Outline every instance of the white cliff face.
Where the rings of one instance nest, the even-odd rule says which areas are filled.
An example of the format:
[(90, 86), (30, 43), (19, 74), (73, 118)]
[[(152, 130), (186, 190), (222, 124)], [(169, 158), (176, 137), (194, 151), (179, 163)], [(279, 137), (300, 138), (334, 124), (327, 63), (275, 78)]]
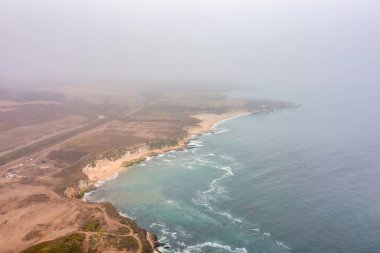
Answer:
[(148, 148), (146, 144), (141, 144), (143, 145), (135, 146), (126, 151), (124, 155), (119, 158), (114, 160), (110, 160), (106, 158), (97, 160), (94, 167), (93, 164), (89, 164), (81, 170), (86, 174), (90, 181), (93, 183), (100, 180), (106, 180), (111, 177), (121, 169), (124, 162), (136, 159), (148, 152), (149, 152)]

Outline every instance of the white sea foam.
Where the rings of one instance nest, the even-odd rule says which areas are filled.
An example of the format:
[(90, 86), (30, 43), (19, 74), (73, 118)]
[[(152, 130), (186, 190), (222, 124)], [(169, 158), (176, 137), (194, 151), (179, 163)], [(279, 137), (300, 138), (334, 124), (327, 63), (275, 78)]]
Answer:
[(135, 220), (135, 217), (130, 216), (125, 213), (124, 213), (120, 211), (119, 210), (119, 215), (121, 215), (123, 217), (130, 218), (128, 219)]
[(276, 245), (282, 248), (284, 248), (288, 250), (290, 250), (290, 247), (289, 247), (284, 243), (280, 241), (276, 241), (278, 240), (274, 241), (276, 242)]
[(266, 237), (270, 237), (270, 233), (266, 232), (262, 234), (264, 235), (262, 236)]
[(226, 128), (224, 128), (215, 130), (214, 131), (215, 134), (220, 134), (225, 133), (230, 131), (230, 130)]
[(226, 212), (216, 212), (219, 214), (226, 217), (230, 220), (237, 223), (242, 223), (242, 220), (237, 218), (235, 218), (230, 214)]
[(213, 164), (215, 164), (210, 160), (200, 158), (196, 158), (196, 161), (200, 163), (200, 165)]
[(220, 250), (220, 252), (225, 252), (223, 251), (234, 253), (247, 253), (247, 250), (244, 248), (232, 248), (231, 246), (218, 243), (219, 242), (204, 242), (206, 243), (197, 244), (192, 246), (188, 246), (182, 251), (181, 252), (187, 253), (206, 252), (207, 252), (206, 248), (212, 248)]
[(96, 181), (94, 185), (96, 186), (94, 187), (99, 187), (105, 184), (107, 182), (104, 180), (98, 180), (100, 181)]
[(211, 206), (210, 202), (216, 199), (216, 197), (222, 195), (220, 194), (225, 193), (225, 191), (223, 187), (219, 185), (220, 181), (221, 181), (229, 177), (234, 175), (231, 167), (218, 165), (213, 166), (219, 170), (225, 171), (225, 173), (221, 176), (217, 178), (212, 180), (209, 184), (209, 185), (208, 189), (202, 191), (198, 191), (197, 196), (194, 198), (192, 200), (194, 204), (204, 206), (210, 211), (227, 218), (229, 220), (235, 223), (242, 223), (242, 220), (234, 217), (229, 213), (224, 211), (220, 211), (214, 210)]
[(108, 181), (110, 181), (116, 179), (118, 177), (119, 173), (117, 173), (119, 172), (115, 173), (111, 176), (109, 177), (104, 180), (100, 180), (96, 182), (95, 182), (94, 186), (95, 184), (95, 188), (96, 186), (97, 188), (103, 185)]
[(191, 140), (188, 145), (190, 147), (203, 147), (203, 142), (197, 139), (193, 139), (195, 140)]
[(172, 232), (163, 224), (157, 223), (153, 223), (149, 226), (152, 228), (153, 227), (160, 227), (160, 231), (163, 236), (161, 239), (162, 240), (168, 239), (167, 238), (167, 236), (169, 236), (174, 239), (177, 239), (177, 232)]

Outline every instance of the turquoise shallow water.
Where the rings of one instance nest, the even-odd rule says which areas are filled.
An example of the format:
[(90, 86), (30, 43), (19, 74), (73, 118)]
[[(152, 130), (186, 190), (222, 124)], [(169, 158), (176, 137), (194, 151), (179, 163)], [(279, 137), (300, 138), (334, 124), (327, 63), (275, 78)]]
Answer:
[(215, 133), (202, 136), (191, 142), (189, 149), (178, 152), (171, 152), (134, 166), (120, 174), (118, 178), (103, 185), (89, 199), (96, 201), (110, 201), (124, 213), (136, 219), (137, 223), (158, 235), (161, 241), (167, 243), (168, 247), (164, 252), (329, 252), (380, 252), (380, 152), (379, 123), (376, 117), (378, 109), (375, 100), (364, 100), (359, 95), (347, 98), (315, 100), (311, 99), (302, 100), (302, 108), (286, 109), (275, 113), (244, 116), (222, 123), (215, 128)]

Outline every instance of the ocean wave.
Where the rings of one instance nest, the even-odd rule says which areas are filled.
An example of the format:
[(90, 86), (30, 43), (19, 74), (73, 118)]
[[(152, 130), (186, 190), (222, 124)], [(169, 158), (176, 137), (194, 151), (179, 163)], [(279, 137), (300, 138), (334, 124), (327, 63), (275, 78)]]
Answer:
[(177, 239), (177, 232), (171, 232), (168, 227), (164, 224), (157, 223), (153, 223), (149, 226), (152, 228), (154, 227), (158, 227), (160, 228), (159, 230), (162, 235), (164, 235), (160, 238), (160, 242), (165, 242), (163, 243), (167, 244), (167, 236), (169, 236), (173, 239)]
[(213, 130), (214, 134), (220, 134), (225, 133), (230, 131), (230, 130), (226, 128), (222, 128), (222, 129)]
[(196, 161), (200, 163), (201, 163), (201, 165), (211, 164), (215, 164), (211, 161), (206, 159), (198, 158), (196, 158)]
[(195, 140), (191, 140), (188, 144), (188, 147), (203, 147), (203, 142), (197, 139), (193, 139)]
[(94, 185), (97, 188), (101, 187), (103, 185), (107, 182), (113, 180), (117, 178), (119, 174), (117, 171), (116, 173), (115, 173), (111, 176), (107, 178), (104, 180), (100, 180), (95, 182)]
[(270, 237), (271, 236), (270, 233), (266, 232), (264, 232), (263, 235), (265, 237)]
[(212, 180), (209, 184), (209, 185), (208, 189), (198, 191), (197, 196), (191, 200), (193, 203), (200, 206), (203, 206), (209, 210), (209, 211), (224, 217), (231, 221), (235, 223), (242, 223), (242, 220), (234, 217), (229, 213), (228, 212), (215, 210), (214, 209), (211, 205), (212, 201), (216, 200), (217, 196), (219, 196), (223, 193), (225, 193), (225, 189), (219, 184), (220, 182), (221, 181), (229, 177), (234, 175), (231, 167), (227, 166), (223, 166), (217, 165), (215, 167), (216, 169), (224, 171), (225, 173), (221, 176), (217, 178)]
[(119, 210), (119, 215), (123, 217), (128, 218), (132, 220), (135, 220), (136, 218), (137, 217), (133, 217), (128, 215), (127, 214), (120, 211)]
[(197, 244), (192, 246), (188, 246), (180, 252), (188, 253), (205, 252), (205, 248), (211, 248), (218, 249), (218, 252), (222, 252), (241, 253), (247, 253), (247, 250), (244, 248), (232, 248), (231, 246), (222, 244), (217, 242), (204, 242), (206, 243)]
[(277, 246), (285, 249), (290, 250), (290, 247), (289, 247), (284, 243), (280, 241), (276, 241), (278, 240), (275, 241)]
[(241, 219), (235, 218), (230, 214), (226, 212), (216, 212), (222, 216), (228, 217), (226, 218), (234, 222), (238, 223), (242, 223), (242, 220)]
[[(230, 177), (230, 176), (234, 175), (232, 171), (231, 167), (225, 166), (221, 166), (217, 165), (219, 166), (215, 166), (215, 168), (225, 171), (225, 173), (221, 176), (217, 178), (212, 180), (209, 184), (208, 190), (198, 191), (198, 197), (201, 197), (201, 199), (207, 200), (207, 197), (208, 199), (210, 193), (214, 192), (218, 193), (222, 193), (223, 191), (223, 187), (221, 187), (218, 183), (226, 178)], [(199, 202), (197, 203), (203, 203), (201, 202), (203, 201)]]
[(105, 184), (107, 182), (104, 180), (98, 180), (100, 181), (96, 181), (94, 184), (96, 188), (97, 186), (97, 188)]

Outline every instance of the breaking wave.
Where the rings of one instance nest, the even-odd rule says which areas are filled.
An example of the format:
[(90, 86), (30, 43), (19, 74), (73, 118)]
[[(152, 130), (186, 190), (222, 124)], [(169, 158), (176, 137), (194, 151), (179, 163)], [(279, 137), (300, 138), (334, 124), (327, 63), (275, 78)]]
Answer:
[(188, 246), (182, 251), (180, 252), (188, 253), (207, 252), (208, 252), (207, 249), (213, 248), (219, 250), (216, 252), (222, 252), (241, 253), (247, 253), (247, 250), (244, 248), (232, 248), (231, 246), (218, 243), (219, 242), (204, 242), (206, 243), (197, 244), (192, 246)]

